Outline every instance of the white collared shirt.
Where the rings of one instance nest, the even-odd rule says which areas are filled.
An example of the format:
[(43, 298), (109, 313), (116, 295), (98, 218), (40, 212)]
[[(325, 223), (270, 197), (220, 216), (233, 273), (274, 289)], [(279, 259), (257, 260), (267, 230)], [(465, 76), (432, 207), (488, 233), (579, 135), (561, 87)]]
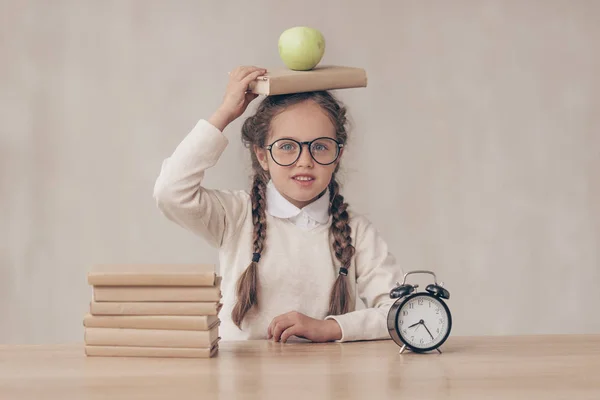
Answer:
[(328, 223), (329, 218), (329, 189), (318, 199), (301, 209), (297, 207), (287, 200), (276, 188), (271, 179), (267, 185), (267, 212), (271, 215), (278, 218), (288, 219), (299, 227), (308, 231), (322, 224)]

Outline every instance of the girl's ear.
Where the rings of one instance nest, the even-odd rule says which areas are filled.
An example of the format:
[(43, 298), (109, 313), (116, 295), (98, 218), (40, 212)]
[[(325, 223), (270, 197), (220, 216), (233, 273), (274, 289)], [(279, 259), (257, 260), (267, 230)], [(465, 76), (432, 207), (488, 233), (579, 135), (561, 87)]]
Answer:
[(260, 147), (256, 145), (253, 145), (253, 149), (260, 164), (263, 169), (263, 170), (268, 171), (268, 168), (267, 153), (266, 149)]

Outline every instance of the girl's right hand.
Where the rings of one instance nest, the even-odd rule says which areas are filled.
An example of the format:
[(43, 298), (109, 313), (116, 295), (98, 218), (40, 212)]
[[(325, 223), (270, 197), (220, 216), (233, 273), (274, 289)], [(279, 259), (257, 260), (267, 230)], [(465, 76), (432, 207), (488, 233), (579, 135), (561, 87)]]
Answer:
[(230, 77), (223, 100), (222, 104), (209, 120), (214, 126), (223, 131), (226, 126), (244, 113), (250, 102), (254, 100), (258, 95), (247, 92), (250, 83), (258, 77), (267, 73), (266, 69), (252, 66), (240, 66), (229, 73)]

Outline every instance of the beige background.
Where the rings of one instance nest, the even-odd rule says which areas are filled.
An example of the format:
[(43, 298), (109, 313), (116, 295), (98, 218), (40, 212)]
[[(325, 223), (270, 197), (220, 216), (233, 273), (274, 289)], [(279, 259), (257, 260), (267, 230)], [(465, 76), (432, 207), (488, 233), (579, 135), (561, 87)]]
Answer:
[[(217, 262), (217, 252), (159, 215), (151, 194), (161, 163), (199, 118), (207, 118), (220, 102), (229, 70), (239, 64), (278, 66), (277, 39), (282, 30), (297, 24), (320, 28), (328, 43), (323, 63), (365, 67), (369, 76), (369, 88), (337, 92), (350, 109), (354, 124), (343, 176), (344, 192), (352, 207), (375, 221), (404, 269), (432, 268), (450, 291), (455, 335), (600, 332), (600, 253), (600, 1), (294, 1), (42, 1), (2, 0), (0, 31), (0, 343), (50, 343), (82, 340), (82, 318), (91, 295), (85, 272), (96, 262)], [(226, 131), (232, 143), (205, 181), (210, 187), (247, 188), (249, 171), (245, 150), (239, 140), (240, 119)]]

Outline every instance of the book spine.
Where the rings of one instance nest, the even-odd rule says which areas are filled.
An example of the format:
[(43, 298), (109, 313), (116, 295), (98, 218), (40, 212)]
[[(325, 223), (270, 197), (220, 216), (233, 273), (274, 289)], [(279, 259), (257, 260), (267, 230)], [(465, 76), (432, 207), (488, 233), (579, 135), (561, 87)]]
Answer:
[(218, 302), (221, 298), (221, 292), (219, 287), (154, 287), (132, 286), (94, 286), (94, 301), (101, 302), (162, 302)]
[(187, 276), (183, 275), (153, 275), (125, 274), (117, 275), (113, 274), (91, 273), (88, 276), (88, 284), (95, 286), (198, 286), (209, 287), (215, 285), (215, 274), (197, 275), (191, 275)]
[(86, 345), (111, 346), (157, 347), (178, 348), (203, 348), (210, 347), (212, 343), (218, 339), (218, 328), (216, 327), (207, 331), (159, 330), (139, 329), (94, 328), (90, 328), (86, 327), (84, 330), (84, 340)]
[(274, 76), (269, 78), (269, 94), (274, 95), (298, 92), (305, 92), (319, 90), (330, 90), (350, 88), (367, 87), (367, 78), (366, 73), (363, 69), (353, 68), (321, 68), (314, 71), (310, 71), (288, 75)]
[(214, 344), (212, 348), (174, 348), (152, 347), (107, 346), (85, 346), (85, 353), (87, 356), (108, 357), (145, 357), (176, 358), (207, 358), (214, 357), (218, 351), (218, 345)]
[(84, 327), (114, 328), (135, 329), (153, 329), (176, 330), (198, 330), (205, 331), (211, 329), (218, 321), (218, 317), (196, 316), (94, 316), (89, 314), (84, 317)]
[(223, 304), (217, 302), (96, 302), (92, 301), (90, 304), (90, 313), (93, 315), (170, 315), (178, 316), (196, 315), (217, 316)]

